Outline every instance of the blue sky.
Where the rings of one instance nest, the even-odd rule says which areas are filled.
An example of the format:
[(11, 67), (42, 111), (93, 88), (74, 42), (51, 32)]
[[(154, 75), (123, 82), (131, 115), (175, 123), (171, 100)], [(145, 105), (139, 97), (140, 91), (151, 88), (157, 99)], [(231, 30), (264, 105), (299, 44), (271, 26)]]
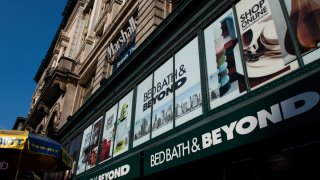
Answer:
[(42, 60), (45, 56), (62, 19), (62, 12), (68, 0), (31, 0), (27, 1), (21, 0), (16, 1), (12, 0), (1, 0), (0, 11), (0, 66), (0, 130), (7, 129), (12, 129), (14, 122), (18, 116), (27, 117), (30, 107), (31, 99), (36, 86), (36, 84), (33, 79), (39, 67)]

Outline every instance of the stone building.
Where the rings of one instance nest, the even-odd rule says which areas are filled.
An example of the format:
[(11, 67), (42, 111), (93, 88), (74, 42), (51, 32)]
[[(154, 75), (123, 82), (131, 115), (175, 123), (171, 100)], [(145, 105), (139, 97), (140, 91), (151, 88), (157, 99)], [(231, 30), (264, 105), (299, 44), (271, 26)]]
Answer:
[(320, 179), (315, 165), (320, 160), (319, 151), (319, 117), (320, 96), (319, 85), (316, 81), (320, 75), (320, 30), (320, 19), (316, 14), (320, 8), (318, 3), (313, 0), (298, 1), (284, 0), (212, 0), (208, 1), (190, 0), (177, 1), (169, 0), (69, 0), (63, 13), (64, 17), (53, 41), (34, 79), (38, 84), (33, 97), (32, 104), (27, 121), (28, 129), (55, 139), (62, 143), (67, 150), (73, 157), (73, 169), (69, 171), (44, 174), (44, 179), (88, 179), (92, 180), (121, 178), (126, 179), (212, 179), (223, 180), (246, 179)]

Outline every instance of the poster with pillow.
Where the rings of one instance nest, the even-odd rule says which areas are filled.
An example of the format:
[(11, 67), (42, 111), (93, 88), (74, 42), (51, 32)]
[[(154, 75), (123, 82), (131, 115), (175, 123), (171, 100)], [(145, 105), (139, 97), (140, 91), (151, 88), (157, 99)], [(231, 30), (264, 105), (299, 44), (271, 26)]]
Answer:
[(84, 130), (82, 140), (80, 151), (80, 154), (78, 160), (76, 175), (77, 174), (84, 172), (86, 169), (86, 168), (88, 161), (88, 151), (90, 143), (92, 130), (92, 125), (90, 125)]

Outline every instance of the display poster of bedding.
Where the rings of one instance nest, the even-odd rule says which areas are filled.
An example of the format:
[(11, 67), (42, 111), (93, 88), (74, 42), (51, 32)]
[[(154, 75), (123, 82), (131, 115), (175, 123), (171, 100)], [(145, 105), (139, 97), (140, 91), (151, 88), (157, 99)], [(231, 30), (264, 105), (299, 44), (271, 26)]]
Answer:
[(101, 142), (100, 159), (99, 157), (100, 163), (101, 163), (111, 158), (112, 157), (113, 147), (115, 132), (115, 124), (117, 115), (118, 107), (118, 103), (115, 105), (105, 113), (105, 117), (103, 130), (103, 134)]
[(152, 74), (137, 86), (137, 92), (136, 106), (135, 117), (134, 130), (133, 143), (133, 147), (135, 147), (149, 140), (150, 138), (151, 120), (152, 98), (151, 100), (152, 94)]
[(100, 140), (100, 136), (101, 128), (102, 117), (97, 120), (96, 120), (92, 126), (91, 139), (89, 145), (90, 146), (86, 149), (83, 151), (87, 153), (87, 161), (86, 170), (91, 168), (95, 166), (97, 161), (98, 151), (99, 144)]
[[(207, 63), (207, 78), (209, 87), (208, 92), (210, 101), (210, 105), (211, 109), (215, 108), (238, 97), (246, 92), (246, 87), (244, 81), (243, 73), (243, 69), (240, 57), (239, 50), (238, 40), (237, 35), (235, 28), (235, 21), (232, 9), (231, 9), (226, 12), (220, 17), (216, 20), (204, 30), (205, 42), (206, 57)], [(234, 60), (238, 58), (237, 62)]]
[(133, 91), (129, 93), (123, 98), (119, 101), (117, 117), (116, 124), (115, 140), (114, 145), (113, 156), (116, 156), (123, 153), (127, 151), (129, 146), (129, 138), (131, 121), (132, 109)]
[(78, 161), (76, 174), (78, 174), (84, 172), (86, 168), (88, 160), (88, 151), (90, 143), (92, 130), (92, 125), (91, 125), (85, 129), (83, 133), (82, 141)]
[[(315, 60), (319, 59), (320, 55), (320, 0), (284, 0), (290, 20), (290, 24), (294, 32), (299, 48), (301, 55), (302, 53), (304, 63), (307, 64)], [(290, 38), (289, 32), (286, 33), (285, 46), (289, 53), (295, 55), (296, 53), (292, 45)]]
[[(242, 0), (236, 4), (237, 18), (242, 42), (244, 58), (246, 66), (250, 87), (258, 87), (298, 68), (298, 63), (295, 56), (288, 54), (288, 53), (285, 47), (285, 36), (287, 27), (279, 1), (259, 0)], [(235, 57), (236, 65), (240, 64), (240, 53), (235, 52)], [(242, 68), (237, 68), (238, 73), (243, 74), (243, 72), (239, 71)]]
[(171, 57), (168, 61), (161, 66), (154, 72), (153, 97), (149, 97), (148, 99), (152, 99), (153, 103), (152, 126), (152, 138), (164, 133), (173, 128), (173, 93), (174, 89), (173, 80), (174, 77), (173, 72), (173, 60)]
[(184, 47), (180, 51), (175, 54), (175, 87), (175, 125), (178, 126), (202, 114), (202, 100), (201, 91), (200, 74), (199, 57), (198, 42), (198, 38), (195, 38)]

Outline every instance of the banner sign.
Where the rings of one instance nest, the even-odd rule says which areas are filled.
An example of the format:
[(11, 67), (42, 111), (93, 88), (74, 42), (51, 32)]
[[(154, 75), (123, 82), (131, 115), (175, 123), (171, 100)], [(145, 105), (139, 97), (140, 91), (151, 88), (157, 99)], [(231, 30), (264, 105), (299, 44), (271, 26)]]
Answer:
[[(185, 163), (224, 151), (268, 137), (275, 136), (280, 133), (299, 127), (303, 124), (310, 123), (317, 120), (316, 116), (319, 116), (320, 98), (320, 85), (314, 82), (313, 77), (310, 77), (290, 87), (288, 87), (270, 95), (260, 99), (225, 116), (215, 120), (159, 145), (151, 149), (145, 151), (144, 165), (145, 175), (153, 173)], [(319, 77), (318, 73), (315, 77)]]
[(107, 61), (114, 65), (113, 66), (113, 72), (122, 65), (132, 53), (135, 49), (135, 39), (136, 35), (137, 23), (138, 12), (136, 9), (135, 11), (125, 24), (123, 25), (121, 29), (116, 35), (111, 42), (107, 45), (106, 49), (107, 53)]
[(120, 179), (118, 180), (125, 179), (131, 179), (136, 178), (140, 176), (140, 155), (138, 154), (133, 156), (129, 157), (124, 160), (107, 167), (104, 167), (97, 171), (84, 177), (81, 177), (81, 179), (96, 180), (105, 180)]

